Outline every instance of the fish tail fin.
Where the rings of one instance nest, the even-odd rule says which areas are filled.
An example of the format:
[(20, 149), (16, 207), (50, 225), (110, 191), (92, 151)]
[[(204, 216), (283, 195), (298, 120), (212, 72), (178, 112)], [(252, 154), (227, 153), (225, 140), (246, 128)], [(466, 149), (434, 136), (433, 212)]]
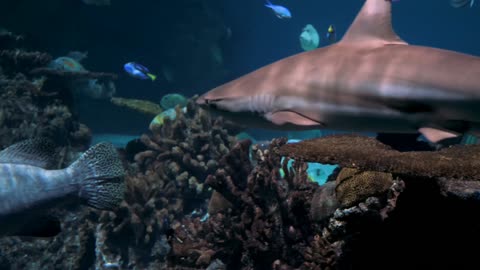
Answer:
[(149, 73), (147, 73), (147, 76), (153, 81), (155, 81), (157, 77), (156, 75)]
[(116, 149), (112, 144), (103, 142), (96, 145), (90, 148), (66, 170), (70, 170), (72, 175), (80, 187), (79, 196), (86, 201), (87, 204), (95, 208), (103, 210), (111, 210), (118, 206), (123, 199), (126, 187), (124, 179), (125, 171)]
[(265, 6), (271, 8), (273, 6), (271, 2), (268, 0), (266, 0)]

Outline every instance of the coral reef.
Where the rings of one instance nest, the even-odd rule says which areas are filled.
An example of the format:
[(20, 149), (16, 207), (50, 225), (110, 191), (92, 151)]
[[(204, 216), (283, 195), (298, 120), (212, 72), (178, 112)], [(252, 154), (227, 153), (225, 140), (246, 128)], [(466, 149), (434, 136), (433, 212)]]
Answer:
[[(330, 184), (317, 192), (312, 201), (312, 216), (324, 226), (322, 236), (330, 242), (340, 243), (343, 253), (338, 262), (341, 269), (378, 269), (384, 268), (386, 262), (402, 257), (401, 263), (389, 266), (392, 269), (403, 269), (421, 265), (426, 267), (439, 269), (468, 268), (475, 264), (473, 254), (461, 237), (470, 237), (476, 241), (480, 238), (478, 231), (480, 224), (472, 215), (480, 206), (478, 202), (477, 156), (480, 149), (476, 146), (456, 146), (434, 152), (415, 152), (401, 153), (371, 138), (356, 136), (343, 135), (327, 137), (283, 146), (277, 151), (300, 160), (328, 163), (337, 163), (344, 167), (337, 174), (330, 177), (340, 183), (333, 192), (334, 185)], [(340, 203), (342, 197), (349, 198), (335, 211), (335, 202)], [(426, 250), (435, 257), (420, 255)], [(340, 181), (347, 179), (347, 185), (342, 186)], [(451, 237), (444, 232), (455, 232)], [(443, 260), (436, 260), (436, 256), (442, 256)], [(451, 251), (450, 246), (455, 246), (457, 250)], [(364, 175), (353, 182), (356, 177)]]
[(95, 239), (92, 233), (95, 227), (93, 223), (87, 220), (78, 221), (83, 216), (78, 216), (77, 212), (70, 208), (71, 213), (65, 210), (57, 211), (56, 215), (63, 217), (62, 226), (63, 230), (60, 235), (52, 239), (24, 239), (16, 237), (7, 237), (0, 239), (0, 269), (43, 269), (77, 269), (75, 270), (88, 269), (94, 254), (95, 248)]
[(39, 67), (41, 68), (36, 68), (30, 71), (30, 74), (34, 75), (50, 77), (63, 78), (68, 80), (81, 79), (98, 79), (115, 80), (118, 78), (118, 74), (102, 72), (82, 71), (75, 71), (59, 70), (43, 67)]
[[(137, 139), (129, 142), (122, 152), (128, 169), (126, 198), (115, 212), (102, 212), (85, 207), (58, 209), (53, 213), (61, 217), (63, 232), (51, 239), (24, 239), (9, 237), (0, 239), (0, 269), (378, 269), (405, 269), (420, 266), (424, 268), (447, 269), (469, 268), (477, 264), (475, 249), (470, 248), (465, 239), (474, 243), (480, 241), (478, 217), (480, 186), (478, 171), (480, 150), (477, 145), (457, 146), (433, 152), (399, 152), (372, 138), (348, 135), (332, 136), (290, 144), (284, 139), (273, 139), (267, 146), (253, 145), (249, 139), (239, 141), (234, 137), (242, 128), (220, 118), (213, 119), (190, 99), (185, 109), (175, 107), (175, 119), (165, 118), (163, 124)], [(19, 110), (18, 99), (24, 104), (53, 98), (42, 90), (42, 81), (33, 81), (26, 75), (18, 75), (13, 78), (2, 76), (0, 81), (8, 108)], [(340, 165), (321, 187), (308, 179), (307, 161)], [(79, 124), (69, 139), (81, 141), (89, 129)], [(0, 121), (25, 122), (6, 112), (2, 107)], [(46, 111), (30, 113), (30, 106), (20, 107), (40, 122)], [(15, 134), (4, 134), (3, 140), (15, 137), (29, 129), (18, 129)], [(53, 109), (52, 119), (57, 119), (59, 112)]]
[[(114, 212), (101, 212), (84, 207), (70, 211), (76, 218), (74, 222), (67, 217), (62, 221), (62, 227), (77, 228), (73, 231), (67, 230), (44, 244), (36, 240), (32, 243), (24, 242), (16, 238), (0, 241), (0, 245), (4, 246), (5, 263), (13, 267), (18, 265), (25, 269), (87, 269), (91, 267), (98, 269), (110, 269), (114, 268), (129, 269), (164, 269), (167, 265), (167, 254), (182, 252), (175, 243), (182, 237), (179, 233), (187, 231), (185, 225), (195, 221), (198, 227), (202, 227), (200, 219), (207, 213), (208, 202), (212, 192), (206, 187), (204, 182), (208, 175), (215, 172), (219, 168), (218, 160), (229, 152), (235, 140), (225, 128), (223, 120), (212, 120), (205, 111), (199, 110), (193, 102), (188, 102), (186, 113), (178, 108), (176, 120), (168, 119), (156, 133), (142, 136), (137, 143), (143, 146), (127, 147), (132, 153), (126, 153), (126, 156), (133, 156), (133, 161), (126, 165), (131, 169), (127, 178), (127, 192), (121, 206)], [(20, 253), (36, 245), (44, 248), (34, 256), (52, 257), (41, 266), (29, 264), (27, 260), (20, 258)], [(81, 245), (89, 252), (72, 256), (67, 252), (60, 251), (68, 245)], [(78, 234), (81, 229), (81, 235), (88, 235), (88, 246), (79, 239), (71, 240), (74, 235)], [(86, 262), (80, 267), (69, 263), (80, 257)], [(200, 251), (204, 251), (205, 240), (197, 244)], [(201, 260), (206, 262), (209, 254), (206, 250)], [(222, 262), (211, 262), (217, 265)], [(178, 231), (174, 236), (173, 230)], [(12, 243), (17, 247), (11, 248)]]
[[(355, 168), (366, 171), (371, 171), (388, 172), (397, 174), (408, 177), (424, 177), (445, 178), (453, 180), (480, 180), (480, 145), (473, 145), (469, 146), (459, 145), (443, 149), (439, 151), (398, 152), (383, 144), (373, 138), (351, 135), (333, 135), (317, 139), (307, 140), (294, 144), (288, 144), (284, 146), (279, 150), (279, 154), (288, 156), (292, 158), (305, 161), (329, 164), (338, 164), (343, 167)], [(468, 163), (461, 157), (469, 156)]]
[(0, 74), (0, 146), (5, 147), (15, 142), (28, 138), (41, 136), (51, 138), (60, 144), (68, 144), (82, 148), (87, 145), (90, 139), (90, 132), (87, 127), (76, 121), (65, 101), (60, 96), (56, 96), (44, 91), (44, 80), (40, 78), (30, 77), (20, 73), (10, 76)]
[(112, 103), (118, 106), (125, 107), (144, 114), (154, 115), (158, 115), (159, 114), (163, 111), (159, 104), (146, 100), (132, 99), (118, 97), (114, 97), (110, 99)]
[[(52, 91), (64, 90), (78, 96), (86, 96), (95, 99), (103, 99), (110, 98), (116, 93), (116, 88), (113, 81), (117, 79), (117, 75), (112, 73), (98, 72), (92, 72), (85, 69), (79, 62), (72, 58), (68, 57), (59, 57), (49, 63), (48, 67), (44, 67), (36, 68), (30, 71), (30, 75), (41, 76), (46, 79), (46, 90), (53, 89)], [(77, 55), (79, 59), (87, 56)], [(81, 54), (78, 52), (73, 52), (70, 54)]]
[(336, 197), (342, 207), (349, 207), (365, 200), (369, 197), (384, 194), (393, 184), (392, 174), (372, 171), (360, 171), (356, 169), (348, 168), (343, 168), (339, 173), (336, 179)]
[[(309, 215), (310, 203), (317, 185), (307, 180), (306, 163), (295, 163), (292, 170), (288, 170), (286, 161), (281, 165), (281, 157), (272, 153), (274, 149), (285, 143), (285, 138), (272, 141), (269, 149), (262, 150), (255, 146), (252, 147), (254, 164), (250, 161), (249, 150), (251, 142), (247, 140), (241, 141), (221, 160), (219, 169), (205, 181), (217, 191), (212, 196), (215, 200), (228, 201), (231, 207), (212, 206), (210, 210), (213, 215), (200, 227), (193, 221), (186, 224), (187, 233), (183, 230), (174, 230), (180, 241), (174, 242), (173, 254), (170, 258), (172, 264), (188, 267), (204, 268), (215, 259), (219, 259), (231, 269), (291, 269), (295, 268), (308, 269), (334, 269), (340, 252), (335, 244), (331, 244), (321, 236), (321, 230), (317, 230)], [(280, 166), (287, 172), (284, 179), (280, 178), (279, 172)], [(205, 239), (207, 240), (204, 245), (196, 246)]]
[(0, 50), (0, 64), (4, 73), (10, 75), (18, 72), (27, 73), (35, 68), (39, 68), (48, 64), (52, 59), (50, 55), (46, 53), (38, 52), (29, 52), (17, 49), (12, 50)]
[[(194, 103), (190, 101), (185, 112), (178, 107), (176, 120), (165, 119), (165, 123), (152, 135), (142, 135), (140, 140), (146, 148), (135, 155), (130, 176), (127, 179), (127, 192), (125, 200), (118, 211), (114, 213), (103, 213), (99, 220), (103, 227), (97, 232), (103, 243), (99, 250), (102, 255), (101, 260), (96, 260), (97, 265), (114, 262), (124, 267), (156, 268), (165, 263), (169, 251), (178, 256), (184, 251), (177, 245), (182, 233), (186, 233), (189, 222), (193, 222), (191, 226), (201, 227), (200, 217), (205, 214), (211, 193), (206, 187), (204, 182), (208, 175), (219, 168), (218, 160), (228, 152), (235, 140), (223, 126), (223, 121), (219, 120), (214, 121), (203, 111), (198, 109)], [(204, 240), (195, 244), (205, 257), (200, 260), (207, 260), (209, 253), (202, 247), (207, 244)], [(183, 241), (188, 241), (190, 235), (188, 234)], [(173, 229), (178, 233), (173, 237)]]

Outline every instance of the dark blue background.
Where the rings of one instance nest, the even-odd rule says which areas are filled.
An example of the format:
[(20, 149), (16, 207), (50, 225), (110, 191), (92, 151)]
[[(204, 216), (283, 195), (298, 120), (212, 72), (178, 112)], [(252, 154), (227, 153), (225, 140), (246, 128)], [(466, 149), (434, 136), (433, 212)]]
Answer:
[[(90, 70), (113, 72), (121, 75), (116, 83), (118, 96), (158, 101), (165, 93), (179, 92), (187, 95), (200, 94), (217, 85), (235, 78), (271, 62), (301, 51), (298, 37), (305, 24), (312, 24), (323, 36), (329, 24), (335, 24), (339, 36), (343, 35), (364, 1), (360, 0), (337, 1), (303, 0), (285, 0), (273, 2), (289, 7), (294, 18), (280, 21), (264, 4), (263, 0), (244, 0), (240, 1), (226, 0), (216, 1), (217, 5), (214, 10), (231, 30), (233, 36), (221, 44), (224, 55), (225, 66), (228, 72), (221, 80), (207, 77), (197, 82), (189, 82), (191, 86), (180, 88), (161, 79), (157, 82), (143, 81), (130, 78), (123, 73), (122, 67), (125, 62), (136, 61), (147, 66), (161, 77), (162, 59), (159, 55), (166, 38), (172, 35), (171, 21), (180, 22), (193, 19), (188, 7), (178, 8), (178, 1), (138, 0), (112, 0), (112, 5), (107, 7), (87, 6), (80, 0), (2, 0), (0, 4), (0, 26), (25, 35), (37, 49), (49, 51), (53, 56), (61, 56), (72, 50), (89, 51), (89, 56), (83, 64)], [(393, 24), (396, 31), (403, 39), (412, 44), (436, 47), (480, 55), (480, 40), (477, 33), (480, 22), (480, 4), (470, 8), (455, 9), (449, 6), (448, 0), (402, 0), (393, 4)], [(93, 129), (95, 133), (107, 132), (138, 134), (147, 130), (150, 118), (113, 106), (106, 101), (89, 101), (79, 106), (79, 118)]]

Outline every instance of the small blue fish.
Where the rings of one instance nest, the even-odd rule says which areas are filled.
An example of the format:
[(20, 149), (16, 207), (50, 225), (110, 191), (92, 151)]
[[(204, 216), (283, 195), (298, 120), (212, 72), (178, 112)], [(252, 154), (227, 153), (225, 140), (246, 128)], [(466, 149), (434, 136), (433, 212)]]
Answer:
[(283, 6), (277, 5), (272, 4), (269, 0), (267, 0), (265, 6), (272, 9), (277, 17), (281, 19), (288, 19), (292, 17), (291, 14), (291, 13), (287, 8)]
[(124, 64), (124, 70), (130, 75), (135, 78), (145, 80), (150, 78), (153, 82), (156, 78), (156, 75), (150, 73), (150, 71), (144, 66), (140, 64), (132, 62), (131, 62)]

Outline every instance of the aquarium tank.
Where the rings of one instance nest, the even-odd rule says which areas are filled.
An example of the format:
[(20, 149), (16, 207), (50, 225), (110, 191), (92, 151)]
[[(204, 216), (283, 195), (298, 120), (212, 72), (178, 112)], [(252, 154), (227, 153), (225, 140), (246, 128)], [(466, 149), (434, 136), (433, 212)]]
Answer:
[(129, 270), (178, 269), (237, 270), (478, 269), (476, 246), (480, 239), (480, 149), (477, 138), (480, 134), (480, 40), (477, 27), (480, 23), (480, 2), (473, 0), (362, 0), (340, 1), (293, 0), (138, 0), (0, 0), (0, 270)]

